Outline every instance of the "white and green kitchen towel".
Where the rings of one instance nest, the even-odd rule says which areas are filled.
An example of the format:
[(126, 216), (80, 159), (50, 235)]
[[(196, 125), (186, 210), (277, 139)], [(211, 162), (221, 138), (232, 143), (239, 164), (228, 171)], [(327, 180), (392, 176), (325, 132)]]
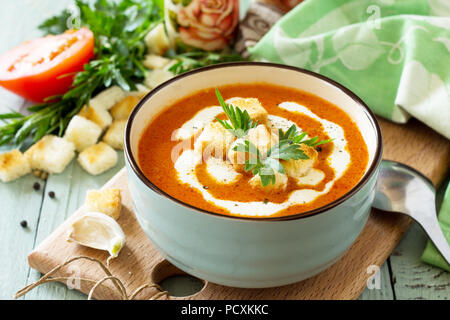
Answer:
[[(450, 140), (450, 0), (305, 0), (275, 23), (259, 42), (248, 49), (254, 60), (267, 61), (296, 66), (320, 73), (344, 85), (360, 96), (375, 113), (398, 123), (406, 123), (411, 116), (420, 120)], [(439, 221), (447, 239), (450, 243), (450, 186), (449, 184), (439, 215)], [(450, 271), (450, 267), (432, 244), (429, 242), (422, 256), (422, 260)]]
[(249, 50), (254, 59), (291, 65), (311, 70), (327, 76), (349, 88), (362, 98), (375, 113), (399, 123), (405, 123), (412, 116), (420, 120), (446, 137), (450, 139), (450, 0), (306, 0), (284, 16), (270, 30), (254, 47)]

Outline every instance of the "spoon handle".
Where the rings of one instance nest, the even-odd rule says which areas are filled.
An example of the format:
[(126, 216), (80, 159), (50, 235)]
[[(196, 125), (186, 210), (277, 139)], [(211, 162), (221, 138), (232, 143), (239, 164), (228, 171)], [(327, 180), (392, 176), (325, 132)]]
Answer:
[(446, 261), (450, 264), (450, 247), (446, 239), (443, 234), (442, 230), (438, 222), (436, 215), (431, 216), (427, 215), (417, 214), (412, 216), (421, 226), (427, 234), (435, 246), (442, 255)]

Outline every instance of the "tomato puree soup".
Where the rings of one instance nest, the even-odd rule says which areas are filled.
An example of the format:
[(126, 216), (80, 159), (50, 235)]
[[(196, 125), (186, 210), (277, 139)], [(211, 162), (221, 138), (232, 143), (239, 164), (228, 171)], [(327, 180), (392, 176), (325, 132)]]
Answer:
[[(285, 216), (308, 212), (333, 202), (348, 192), (359, 182), (366, 170), (369, 158), (367, 146), (355, 122), (340, 108), (313, 94), (289, 88), (264, 83), (226, 85), (218, 88), (226, 103), (245, 112), (252, 121), (246, 131), (240, 132), (226, 129), (224, 125), (233, 125), (216, 96), (215, 87), (196, 92), (170, 105), (156, 117), (143, 132), (138, 144), (138, 160), (141, 170), (152, 183), (171, 196), (193, 206), (216, 213), (226, 215), (263, 218)], [(293, 129), (306, 143), (300, 143), (294, 138), (286, 138)], [(255, 146), (259, 153), (245, 152), (243, 148), (246, 144)], [(302, 158), (292, 158), (291, 148), (302, 150)], [(262, 163), (269, 169), (257, 170)], [(253, 167), (245, 163), (253, 160)], [(279, 146), (279, 154), (273, 150)], [(270, 178), (264, 179), (267, 172)]]

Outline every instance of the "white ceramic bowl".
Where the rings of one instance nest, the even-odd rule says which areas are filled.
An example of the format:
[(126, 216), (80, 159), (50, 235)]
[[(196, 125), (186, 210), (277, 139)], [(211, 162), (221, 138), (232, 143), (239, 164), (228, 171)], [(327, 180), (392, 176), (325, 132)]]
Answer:
[[(153, 243), (168, 260), (179, 268), (195, 276), (216, 283), (229, 286), (252, 288), (270, 287), (290, 284), (310, 277), (328, 268), (342, 256), (355, 240), (365, 225), (369, 215), (382, 152), (382, 141), (380, 129), (374, 116), (368, 108), (355, 94), (332, 80), (309, 71), (283, 65), (248, 62), (217, 65), (195, 70), (171, 79), (153, 90), (136, 106), (127, 123), (125, 138), (125, 148), (128, 182), (134, 203), (136, 215), (141, 225)], [(151, 177), (145, 177), (137, 162), (138, 142), (142, 133), (155, 116), (176, 101), (199, 90), (230, 84), (262, 82), (299, 89), (319, 96), (343, 109), (357, 124), (368, 147), (369, 161), (367, 169), (361, 181), (342, 197), (322, 207), (309, 212), (284, 217), (264, 218), (246, 218), (225, 216), (199, 209), (175, 199), (154, 185)]]

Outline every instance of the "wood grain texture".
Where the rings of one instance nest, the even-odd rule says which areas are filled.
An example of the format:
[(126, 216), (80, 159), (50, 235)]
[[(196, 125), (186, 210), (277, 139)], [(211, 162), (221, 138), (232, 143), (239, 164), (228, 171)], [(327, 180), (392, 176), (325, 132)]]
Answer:
[[(26, 256), (34, 246), (51, 233), (65, 218), (73, 213), (83, 202), (83, 188), (88, 184), (96, 188), (102, 185), (108, 178), (119, 170), (119, 166), (98, 177), (91, 177), (78, 168), (78, 164), (74, 163), (67, 169), (71, 174), (65, 172), (60, 176), (49, 176), (47, 191), (50, 187), (57, 193), (57, 208), (52, 207), (42, 188), (40, 192), (32, 192), (31, 185), (37, 180), (31, 175), (14, 182), (0, 185), (0, 202), (3, 206), (0, 210), (0, 238), (4, 245), (0, 249), (0, 299), (10, 299), (15, 291), (39, 278), (40, 273), (26, 265)], [(436, 268), (423, 264), (419, 258), (426, 241), (421, 230), (413, 226), (391, 256), (391, 276), (395, 282), (395, 293), (400, 298), (450, 299), (447, 274)], [(0, 1), (0, 54), (23, 41), (42, 35), (36, 27), (43, 20), (67, 7), (74, 0), (16, 0), (14, 1)], [(48, 284), (29, 293), (25, 298), (46, 299), (86, 299), (85, 295), (73, 290), (68, 290), (64, 284)], [(382, 277), (382, 290), (365, 290), (360, 299), (369, 299), (392, 298), (388, 267), (385, 263), (381, 269)], [(0, 88), (0, 111), (4, 112), (11, 108), (23, 110), (24, 103), (22, 99)], [(399, 144), (395, 146), (414, 158), (420, 157), (429, 146), (422, 144), (422, 150), (414, 152)], [(18, 223), (24, 219), (28, 221), (29, 229), (23, 230)], [(426, 133), (429, 129), (424, 126), (412, 124), (420, 130), (424, 128)], [(390, 127), (390, 122), (381, 122), (383, 127)], [(431, 282), (436, 289), (428, 288)], [(384, 132), (385, 138), (391, 136)], [(407, 131), (408, 136), (415, 135)], [(0, 147), (0, 152), (7, 150)], [(439, 148), (439, 144), (432, 146)]]
[(394, 300), (394, 292), (392, 287), (390, 273), (388, 264), (387, 260), (382, 266), (379, 271), (379, 275), (372, 274), (374, 277), (374, 282), (372, 287), (367, 286), (363, 293), (359, 296), (359, 300)]
[[(34, 231), (39, 222), (39, 214), (42, 200), (43, 190), (35, 191), (32, 186), (38, 179), (30, 175), (19, 180), (6, 184), (0, 183), (0, 195), (8, 195), (8, 197), (0, 196), (1, 207), (0, 212), (0, 237), (1, 241), (0, 250), (0, 299), (11, 299), (13, 294), (17, 288), (26, 284), (29, 270), (26, 262), (28, 253), (33, 249), (35, 241), (35, 235)], [(23, 229), (20, 225), (21, 220), (27, 221), (28, 227)], [(16, 192), (10, 193), (12, 187)]]
[[(123, 152), (119, 152), (119, 160), (115, 167), (98, 176), (92, 176), (80, 167), (75, 159), (62, 174), (56, 175), (50, 175), (46, 183), (44, 197), (41, 210), (39, 227), (36, 231), (36, 245), (41, 242), (54, 230), (60, 225), (84, 202), (85, 194), (88, 189), (98, 189), (114, 176), (118, 170), (124, 166)], [(85, 299), (86, 297), (75, 290), (70, 290), (65, 286), (54, 284), (50, 284), (45, 287), (41, 287), (31, 292), (24, 299)], [(41, 275), (36, 270), (32, 270), (28, 278), (28, 283), (36, 281)], [(48, 196), (48, 191), (53, 191), (56, 195), (54, 199)]]
[(423, 231), (418, 224), (414, 224), (393, 252), (390, 258), (396, 299), (402, 300), (411, 299), (417, 300), (440, 299), (450, 300), (450, 273), (422, 262), (420, 258), (425, 247), (427, 238)]
[[(329, 269), (314, 277), (292, 285), (267, 289), (241, 289), (225, 287), (208, 283), (203, 290), (187, 299), (356, 299), (361, 295), (371, 274), (368, 270), (369, 265), (382, 266), (410, 226), (412, 220), (402, 215), (377, 212), (373, 210), (365, 228), (345, 256)], [(384, 158), (403, 162), (422, 172), (437, 185), (443, 181), (448, 170), (448, 161), (450, 146), (448, 141), (425, 126), (415, 121), (406, 126), (400, 126), (380, 119), (383, 133), (385, 147)], [(132, 211), (131, 197), (126, 186), (125, 170), (121, 170), (105, 187), (118, 187), (122, 189), (124, 207), (119, 221), (127, 237), (127, 244), (117, 259), (110, 263), (112, 273), (122, 279), (130, 293), (151, 279), (151, 270), (163, 259), (154, 248), (138, 224)], [(107, 254), (64, 241), (67, 231), (72, 220), (86, 210), (82, 207), (59, 227), (29, 255), (30, 266), (43, 272), (47, 272), (55, 266), (64, 262), (69, 257), (80, 255), (89, 255), (105, 261)], [(102, 273), (88, 262), (75, 263), (75, 269), (79, 271), (79, 275), (92, 279), (100, 279)], [(111, 284), (107, 285), (94, 296), (99, 299), (112, 299), (118, 297), (111, 289)], [(86, 293), (90, 286), (84, 283), (79, 290)], [(146, 292), (140, 298), (147, 298), (153, 292)], [(386, 278), (386, 268), (383, 272)], [(61, 275), (67, 275), (65, 270)]]

